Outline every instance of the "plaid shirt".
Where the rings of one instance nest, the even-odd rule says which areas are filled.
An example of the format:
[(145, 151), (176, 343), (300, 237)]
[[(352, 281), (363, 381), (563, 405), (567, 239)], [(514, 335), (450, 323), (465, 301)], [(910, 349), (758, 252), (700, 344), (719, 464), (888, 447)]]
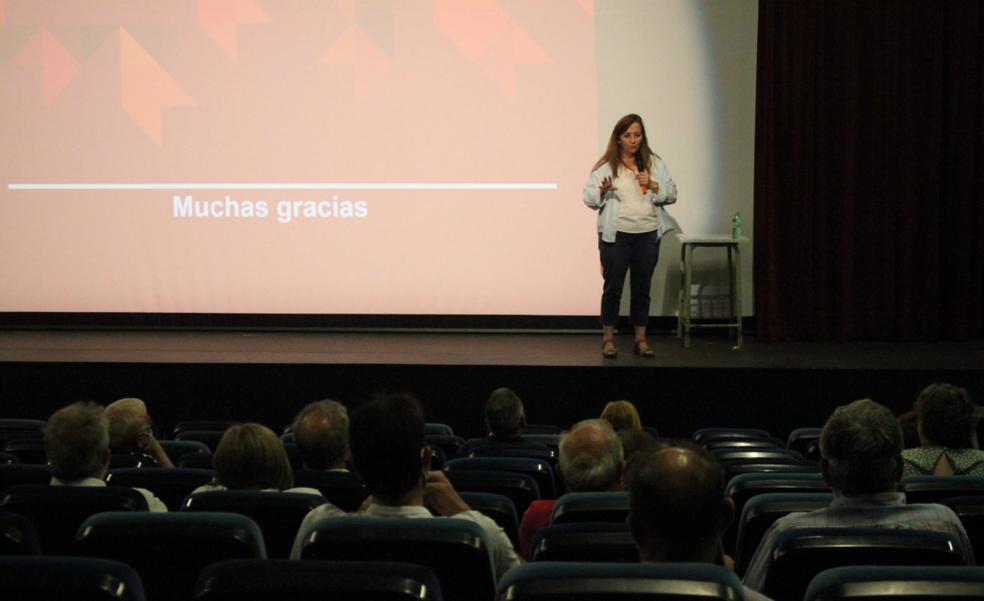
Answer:
[(973, 554), (971, 543), (957, 515), (948, 507), (937, 504), (921, 504), (905, 505), (905, 494), (897, 491), (865, 495), (836, 495), (828, 508), (806, 513), (793, 513), (779, 519), (766, 533), (758, 547), (743, 578), (743, 583), (755, 591), (763, 588), (775, 540), (780, 533), (797, 528), (847, 527), (914, 529), (936, 531), (958, 535), (968, 556), (972, 558)]

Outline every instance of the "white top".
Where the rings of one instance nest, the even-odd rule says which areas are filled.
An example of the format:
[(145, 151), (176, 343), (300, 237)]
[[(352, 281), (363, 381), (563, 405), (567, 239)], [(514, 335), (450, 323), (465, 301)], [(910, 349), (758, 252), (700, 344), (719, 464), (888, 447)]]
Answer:
[[(278, 489), (263, 489), (258, 492), (279, 492), (296, 493), (311, 494), (319, 496), (323, 496), (320, 490), (308, 487), (295, 487), (281, 491)], [(225, 491), (229, 490), (226, 486), (217, 484), (205, 484), (194, 489), (190, 494), (194, 494), (206, 492)]]
[[(63, 481), (53, 476), (49, 485), (56, 486), (102, 487), (107, 487), (106, 482), (98, 478), (86, 478), (75, 481)], [(167, 506), (149, 490), (141, 488), (132, 488), (145, 497), (150, 512), (168, 512)]]
[[(597, 227), (603, 242), (614, 243), (619, 224), (619, 218), (624, 193), (615, 179), (616, 189), (607, 193), (602, 197), (600, 187), (603, 180), (612, 176), (611, 166), (606, 162), (592, 172), (582, 190), (582, 200), (588, 207), (599, 211)], [(657, 230), (661, 236), (671, 229), (663, 205), (676, 203), (677, 197), (677, 188), (664, 163), (658, 156), (653, 155), (650, 176), (650, 180), (658, 185), (659, 191), (654, 193), (651, 187), (643, 197), (654, 206), (658, 221)], [(634, 190), (641, 191), (636, 182)]]
[(300, 559), (303, 543), (303, 533), (307, 532), (316, 520), (325, 517), (334, 517), (357, 516), (363, 517), (461, 519), (470, 521), (479, 525), (487, 533), (497, 580), (507, 571), (521, 562), (505, 532), (490, 518), (474, 510), (465, 511), (446, 518), (432, 515), (428, 509), (422, 506), (385, 506), (371, 503), (363, 512), (347, 513), (329, 503), (316, 508), (309, 512), (301, 524), (290, 555), (291, 559)]
[(620, 166), (617, 177), (613, 182), (616, 188), (616, 194), (620, 201), (617, 226), (617, 231), (629, 233), (647, 233), (658, 229), (661, 221), (661, 215), (656, 206), (649, 200), (644, 195), (636, 177), (636, 172), (624, 166)]

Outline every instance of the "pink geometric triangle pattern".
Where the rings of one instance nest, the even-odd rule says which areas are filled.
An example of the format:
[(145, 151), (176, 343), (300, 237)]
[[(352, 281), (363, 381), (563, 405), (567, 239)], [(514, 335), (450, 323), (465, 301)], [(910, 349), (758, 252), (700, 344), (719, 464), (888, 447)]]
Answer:
[[(394, 24), (396, 9), (391, 2), (357, 2), (353, 0), (339, 0), (337, 8), (344, 13), (389, 56), (394, 56)], [(409, 9), (416, 10), (416, 6)]]
[(34, 68), (40, 68), (42, 81), (43, 98), (45, 105), (50, 105), (61, 92), (78, 73), (80, 69), (80, 62), (45, 28), (41, 28), (21, 47), (13, 58), (13, 63), (19, 65), (30, 65)]
[(375, 83), (383, 77), (390, 68), (391, 60), (384, 50), (359, 26), (353, 25), (345, 30), (321, 61), (323, 63), (339, 65), (349, 65), (355, 67), (354, 82), (355, 92), (360, 96), (366, 96), (370, 91)]
[(120, 71), (121, 101), (123, 109), (139, 128), (161, 146), (161, 112), (163, 108), (196, 106), (194, 102), (168, 73), (124, 28), (120, 28), (119, 34), (120, 52)]
[(80, 69), (80, 62), (46, 29), (42, 29), (42, 64), (44, 87), (44, 103), (49, 106), (59, 94), (78, 73)]
[(576, 0), (577, 3), (588, 16), (593, 17), (595, 13), (594, 6), (594, 0)]
[(271, 22), (269, 16), (252, 0), (197, 0), (197, 20), (200, 28), (231, 60), (236, 61), (238, 56), (238, 26), (245, 24), (263, 24)]
[(453, 43), (493, 81), (508, 98), (515, 98), (517, 94), (517, 64), (540, 64), (552, 62), (551, 56), (494, 0), (476, 0), (468, 2), (457, 0), (433, 0), (433, 17), (435, 23)]

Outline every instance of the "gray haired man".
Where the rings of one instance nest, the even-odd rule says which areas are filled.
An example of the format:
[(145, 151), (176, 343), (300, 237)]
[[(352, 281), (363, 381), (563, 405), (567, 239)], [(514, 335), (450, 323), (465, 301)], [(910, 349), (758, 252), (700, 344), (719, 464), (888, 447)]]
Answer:
[(904, 493), (895, 492), (903, 473), (902, 432), (894, 416), (889, 409), (869, 399), (862, 399), (837, 408), (825, 424), (820, 437), (821, 469), (824, 480), (833, 489), (834, 499), (827, 508), (807, 513), (794, 513), (778, 520), (765, 535), (750, 563), (744, 578), (745, 586), (760, 591), (764, 585), (775, 539), (780, 533), (797, 528), (824, 527), (847, 527), (913, 529), (936, 531), (959, 535), (966, 553), (973, 554), (970, 541), (956, 514), (950, 508), (936, 504), (906, 504)]

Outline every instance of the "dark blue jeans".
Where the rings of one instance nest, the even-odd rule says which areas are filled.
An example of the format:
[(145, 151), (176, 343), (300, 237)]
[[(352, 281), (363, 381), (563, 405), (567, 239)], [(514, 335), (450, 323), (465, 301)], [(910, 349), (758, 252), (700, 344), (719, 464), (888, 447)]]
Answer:
[(650, 304), (650, 292), (652, 276), (659, 257), (660, 239), (657, 230), (646, 233), (636, 234), (617, 232), (615, 243), (607, 243), (602, 241), (599, 233), (599, 248), (604, 281), (601, 305), (601, 315), (602, 325), (609, 326), (617, 325), (621, 297), (626, 273), (631, 270), (630, 322), (634, 326), (647, 326)]

